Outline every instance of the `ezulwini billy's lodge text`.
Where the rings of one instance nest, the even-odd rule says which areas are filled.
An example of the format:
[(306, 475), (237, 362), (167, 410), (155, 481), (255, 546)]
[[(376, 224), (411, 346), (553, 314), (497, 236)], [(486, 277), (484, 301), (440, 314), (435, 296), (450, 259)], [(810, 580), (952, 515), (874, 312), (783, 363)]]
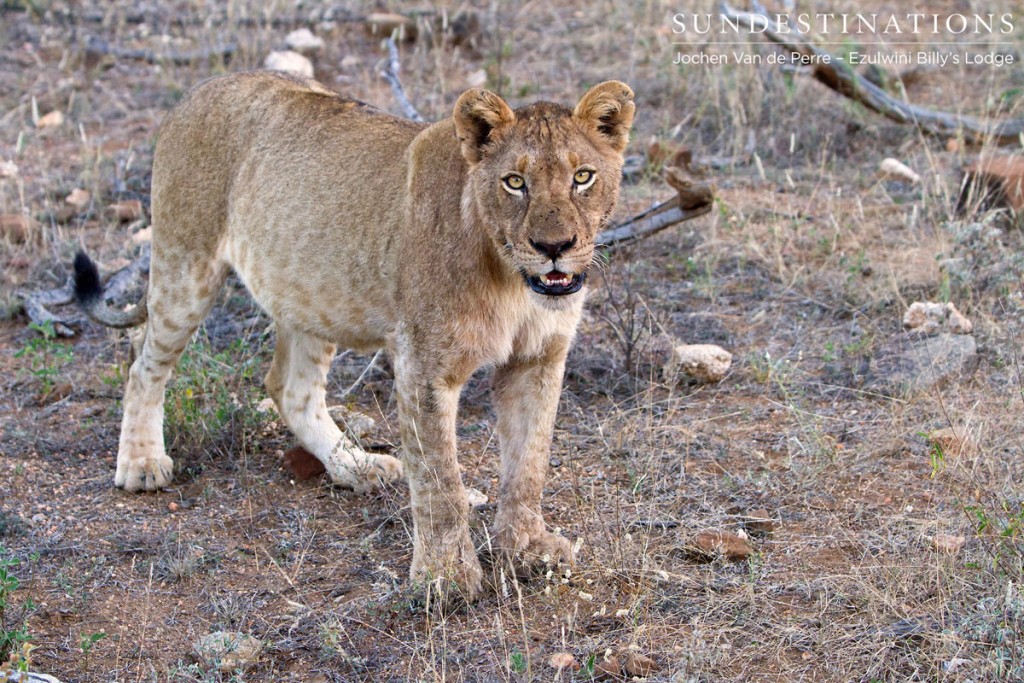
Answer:
[(673, 60), (675, 65), (715, 65), (738, 64), (742, 65), (785, 64), (809, 66), (845, 62), (850, 66), (871, 65), (885, 66), (928, 65), (941, 67), (962, 65), (1001, 66), (1014, 64), (1017, 60), (1016, 55), (1012, 53), (934, 50), (883, 52), (852, 51), (844, 55), (834, 55), (825, 53), (809, 55), (797, 52), (775, 52), (764, 54), (739, 50), (716, 53), (704, 52), (686, 53), (677, 51)]

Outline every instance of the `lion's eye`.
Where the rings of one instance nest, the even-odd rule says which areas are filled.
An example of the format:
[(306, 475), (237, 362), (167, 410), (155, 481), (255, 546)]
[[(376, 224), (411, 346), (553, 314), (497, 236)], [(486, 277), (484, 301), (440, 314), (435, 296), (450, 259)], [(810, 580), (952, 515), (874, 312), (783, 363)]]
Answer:
[(587, 189), (592, 185), (596, 178), (596, 174), (593, 170), (587, 169), (578, 169), (573, 176), (573, 182), (577, 192), (581, 192)]
[(521, 175), (515, 174), (510, 174), (503, 179), (503, 183), (506, 190), (517, 196), (522, 196), (524, 190), (526, 186), (525, 180)]

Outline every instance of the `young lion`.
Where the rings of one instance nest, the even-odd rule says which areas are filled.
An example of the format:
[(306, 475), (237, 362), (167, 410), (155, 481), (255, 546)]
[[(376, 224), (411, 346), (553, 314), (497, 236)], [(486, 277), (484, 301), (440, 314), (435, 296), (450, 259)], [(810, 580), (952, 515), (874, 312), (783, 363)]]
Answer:
[[(461, 387), (479, 367), (492, 366), (502, 470), (494, 537), (500, 550), (527, 563), (573, 559), (569, 542), (546, 528), (541, 511), (541, 495), (566, 355), (579, 320), (596, 236), (614, 208), (634, 106), (631, 88), (614, 80), (594, 86), (573, 109), (542, 101), (514, 111), (495, 93), (474, 88), (457, 99), (452, 118), (430, 125), (403, 120), (330, 91), (313, 81), (260, 71), (214, 78), (196, 87), (163, 123), (155, 153), (152, 180), (152, 262), (147, 297), (128, 313), (107, 307), (94, 265), (82, 253), (75, 259), (77, 297), (93, 318), (107, 325), (127, 327), (148, 321), (141, 353), (130, 368), (114, 483), (130, 491), (160, 489), (172, 480), (173, 462), (165, 453), (162, 429), (164, 388), (178, 357), (209, 310), (230, 267), (276, 322), (277, 347), (264, 385), (302, 446), (322, 462), (334, 482), (360, 491), (407, 474), (414, 524), (413, 580), (454, 582), (469, 600), (480, 594), (482, 573), (467, 527), (468, 506), (456, 454), (456, 414)], [(362, 451), (337, 428), (325, 409), (325, 380), (336, 345), (362, 350), (386, 347), (393, 356), (402, 444), (401, 459)]]

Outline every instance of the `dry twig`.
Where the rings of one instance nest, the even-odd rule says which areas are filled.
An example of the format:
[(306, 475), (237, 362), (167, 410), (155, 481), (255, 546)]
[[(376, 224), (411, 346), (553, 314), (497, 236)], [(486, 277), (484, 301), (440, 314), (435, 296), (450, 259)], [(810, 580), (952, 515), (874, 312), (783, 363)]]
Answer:
[(401, 108), (404, 115), (411, 120), (418, 122), (424, 122), (423, 118), (409, 99), (399, 78), (400, 68), (400, 63), (398, 49), (394, 37), (389, 37), (386, 41), (389, 57), (379, 74), (389, 82), (393, 93)]

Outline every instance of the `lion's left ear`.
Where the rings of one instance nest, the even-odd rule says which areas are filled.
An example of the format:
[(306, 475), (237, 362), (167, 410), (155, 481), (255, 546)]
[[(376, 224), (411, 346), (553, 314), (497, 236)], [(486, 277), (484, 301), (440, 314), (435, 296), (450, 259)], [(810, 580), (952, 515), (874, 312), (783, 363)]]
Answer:
[(514, 113), (501, 97), (492, 92), (482, 89), (473, 89), (464, 93), (456, 102), (453, 114), (457, 137), (460, 141), (463, 155), (470, 164), (478, 163), (482, 156), (482, 149), (489, 140), (494, 130), (508, 125), (515, 121)]
[(634, 94), (630, 87), (620, 81), (607, 81), (593, 87), (583, 96), (575, 108), (573, 116), (587, 125), (593, 127), (599, 135), (603, 137), (614, 150), (620, 154), (625, 151), (628, 141), (628, 137), (635, 110)]

